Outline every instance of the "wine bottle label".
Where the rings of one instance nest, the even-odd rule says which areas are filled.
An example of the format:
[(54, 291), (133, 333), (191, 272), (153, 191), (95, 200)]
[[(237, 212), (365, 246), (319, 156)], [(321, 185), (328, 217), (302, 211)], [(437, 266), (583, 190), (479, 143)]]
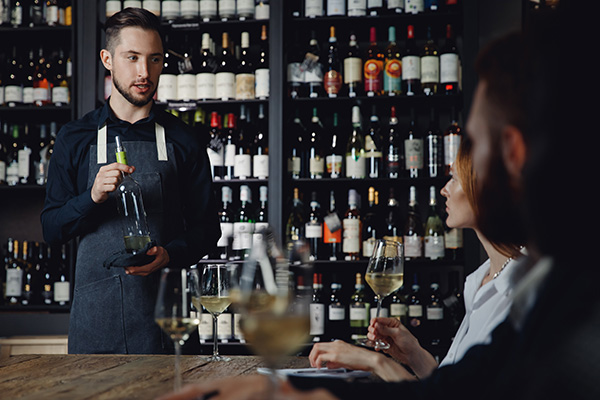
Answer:
[(345, 253), (359, 253), (360, 249), (360, 219), (351, 219), (347, 218), (343, 220), (343, 232), (342, 251)]
[(313, 158), (310, 158), (309, 163), (309, 171), (311, 175), (315, 175), (318, 176), (323, 174), (325, 169), (324, 163), (324, 159), (319, 156), (317, 156)]
[(364, 65), (364, 71), (365, 89), (366, 91), (377, 92), (382, 90), (383, 86), (383, 61), (379, 60), (371, 59), (367, 59)]
[(161, 1), (159, 0), (143, 0), (142, 4), (142, 8), (143, 8), (149, 11), (158, 16), (160, 16), (161, 12)]
[(64, 86), (56, 86), (52, 88), (52, 103), (57, 104), (55, 105), (69, 104), (70, 100), (69, 92), (69, 88)]
[(458, 82), (459, 78), (459, 58), (458, 54), (452, 53), (448, 53), (440, 55), (440, 83), (451, 83)]
[(15, 268), (10, 268), (6, 270), (6, 297), (12, 296), (17, 297), (21, 296), (22, 294), (23, 274), (23, 270)]
[(9, 186), (13, 186), (17, 184), (19, 180), (19, 175), (18, 162), (19, 161), (15, 160), (9, 164), (6, 169), (6, 181)]
[(362, 59), (358, 57), (349, 57), (344, 59), (344, 83), (348, 84), (362, 81), (363, 71)]
[(461, 139), (460, 135), (453, 134), (444, 136), (444, 155), (445, 165), (449, 166), (453, 164), (457, 154), (460, 145)]
[(222, 18), (225, 17), (231, 17), (235, 16), (236, 10), (236, 4), (235, 0), (219, 0), (218, 8), (219, 10), (219, 14)]
[(255, 75), (250, 73), (242, 73), (236, 75), (235, 80), (235, 98), (239, 100), (254, 99), (255, 95)]
[(402, 80), (409, 80), (414, 79), (418, 80), (421, 78), (421, 74), (420, 67), (421, 65), (419, 56), (404, 56), (402, 59)]
[(2, 160), (0, 160), (0, 183), (4, 183), (6, 180), (6, 163)]
[(235, 163), (235, 159), (236, 147), (234, 144), (228, 144), (225, 146), (224, 153), (224, 165), (227, 167), (234, 167)]
[(394, 9), (403, 10), (404, 8), (404, 0), (388, 0), (387, 5), (388, 9)]
[(317, 17), (322, 16), (324, 11), (323, 8), (323, 4), (322, 0), (306, 0), (305, 3), (305, 16), (308, 17)]
[[(366, 136), (365, 139), (365, 151), (368, 152), (373, 152), (377, 150), (376, 145), (372, 137), (370, 136)], [(380, 153), (379, 153), (380, 155), (382, 154)]]
[(386, 61), (384, 69), (383, 86), (385, 92), (397, 92), (401, 91), (402, 71), (402, 65), (400, 60), (396, 59), (391, 59)]
[(423, 253), (423, 242), (422, 238), (416, 235), (406, 236), (405, 234), (404, 239), (405, 257), (421, 257)]
[(268, 20), (270, 16), (270, 8), (269, 4), (265, 4), (264, 2), (259, 2), (256, 4), (255, 11), (255, 19), (258, 20)]
[(23, 103), (26, 104), (33, 104), (34, 102), (34, 88), (32, 87), (27, 87), (23, 88)]
[(187, 19), (193, 19), (198, 17), (199, 13), (199, 0), (181, 0), (180, 7), (180, 14), (182, 18)]
[(239, 250), (250, 249), (252, 245), (253, 224), (249, 222), (235, 222), (233, 226), (233, 237), (232, 250)]
[(181, 74), (177, 76), (177, 99), (185, 101), (188, 100), (195, 100), (197, 93), (197, 87), (196, 76), (192, 74)]
[(269, 80), (270, 78), (269, 69), (262, 68), (255, 71), (256, 76), (255, 83), (255, 97), (259, 99), (264, 99), (269, 97), (270, 88), (270, 84)]
[(133, 7), (134, 8), (141, 8), (142, 6), (142, 1), (140, 0), (124, 0), (123, 3), (123, 8)]
[[(379, 318), (380, 317), (386, 318), (389, 317), (389, 309), (383, 306), (382, 307), (380, 310)], [(377, 316), (377, 310), (376, 306), (372, 306), (370, 310), (370, 319), (376, 318)]]
[(121, 1), (111, 0), (107, 0), (105, 5), (106, 9), (106, 16), (107, 18), (113, 15), (118, 12), (122, 9), (122, 6)]
[(339, 93), (342, 86), (342, 75), (337, 71), (328, 71), (324, 77), (324, 86), (326, 93), (332, 95), (336, 95)]
[(70, 283), (68, 282), (58, 281), (54, 283), (54, 302), (68, 302), (70, 299)]
[(215, 74), (215, 96), (217, 99), (226, 100), (235, 98), (235, 74), (231, 72), (219, 72)]
[(292, 62), (287, 65), (287, 83), (295, 83), (300, 84), (305, 81), (305, 71), (301, 67), (301, 62)]
[(366, 15), (366, 4), (367, 0), (348, 0), (348, 10), (347, 12), (348, 16), (362, 16)]
[(350, 155), (346, 155), (346, 177), (348, 178), (361, 179), (365, 177), (366, 171), (366, 165), (364, 156), (360, 156), (356, 158)]
[(368, 312), (367, 308), (364, 303), (360, 305), (350, 305), (349, 310), (349, 317), (350, 321), (360, 321), (364, 322), (368, 321)]
[(295, 175), (299, 175), (301, 171), (301, 161), (300, 157), (291, 157), (289, 158), (288, 159), (288, 172), (289, 172)]
[(325, 331), (325, 305), (318, 303), (312, 303), (309, 305), (310, 325), (310, 335), (324, 335)]
[(309, 239), (312, 238), (322, 238), (323, 236), (323, 228), (322, 224), (311, 222), (309, 222), (305, 224), (305, 237)]
[(324, 72), (321, 64), (316, 63), (313, 67), (309, 69), (305, 69), (304, 76), (304, 81), (307, 83), (322, 83), (323, 81), (324, 76)]
[(201, 0), (200, 3), (199, 11), (202, 18), (206, 18), (208, 19), (216, 17), (218, 8), (217, 4), (217, 0)]
[(253, 156), (253, 169), (252, 167), (254, 177), (260, 179), (266, 179), (269, 175), (269, 160), (268, 155), (257, 155), (259, 154)]
[(233, 236), (233, 223), (229, 222), (222, 222), (220, 223), (221, 231), (221, 236), (218, 241), (217, 243), (217, 247), (225, 247), (229, 245), (230, 238), (234, 237)]
[(252, 158), (249, 154), (234, 154), (234, 176), (238, 177), (241, 179), (245, 179), (252, 176), (251, 172), (251, 168)]
[(198, 327), (200, 339), (207, 340), (211, 340), (213, 336), (213, 316), (209, 313), (206, 312), (201, 314), (200, 318), (200, 322)]
[(390, 313), (391, 317), (399, 317), (406, 316), (407, 314), (407, 307), (405, 304), (399, 303), (392, 303), (390, 306)]
[(233, 328), (232, 319), (232, 313), (223, 313), (218, 316), (217, 323), (218, 325), (217, 338), (221, 340), (226, 340), (231, 339), (232, 335), (232, 326)]
[(422, 305), (408, 305), (408, 316), (412, 318), (414, 317), (419, 318), (423, 316), (423, 309)]
[(343, 0), (327, 0), (327, 15), (330, 16), (342, 16), (346, 15), (346, 8), (345, 1)]
[(421, 59), (421, 83), (435, 83), (439, 82), (440, 78), (439, 63), (439, 57), (435, 56), (423, 56)]
[(215, 99), (215, 73), (200, 73), (196, 75), (196, 99)]
[(444, 236), (445, 247), (448, 249), (457, 249), (463, 247), (463, 240), (462, 229), (458, 228), (453, 228), (446, 232)]
[(401, 170), (400, 161), (400, 155), (397, 153), (393, 153), (389, 152), (387, 156), (387, 170), (389, 175), (399, 174), (400, 170)]
[(367, 257), (368, 258), (372, 256), (374, 251), (377, 240), (376, 238), (371, 237), (366, 240), (363, 241), (363, 257)]
[(29, 148), (18, 150), (18, 176), (22, 178), (28, 178), (30, 173), (30, 157), (32, 150)]
[(329, 320), (335, 321), (344, 320), (346, 317), (345, 308), (344, 306), (330, 305), (329, 304), (328, 311)]
[(404, 141), (405, 147), (405, 157), (406, 169), (423, 169), (423, 139), (408, 139)]
[(157, 98), (159, 102), (166, 102), (169, 100), (177, 100), (177, 75), (171, 74), (162, 74), (160, 77), (157, 89)]
[(4, 104), (5, 103), (5, 99), (4, 88), (3, 86), (1, 87), (0, 88), (0, 104)]
[(207, 151), (208, 157), (213, 170), (217, 167), (222, 167), (224, 164), (223, 148), (216, 150), (208, 146)]
[(180, 2), (178, 1), (162, 1), (162, 5), (161, 14), (164, 19), (175, 19), (179, 17), (180, 15)]
[(48, 102), (50, 99), (50, 89), (47, 87), (38, 87), (33, 89), (33, 94), (34, 102), (39, 103), (37, 102), (41, 103)]
[(416, 14), (424, 11), (424, 1), (422, 0), (405, 0), (405, 12), (408, 13)]
[(51, 5), (46, 7), (46, 23), (49, 25), (54, 25), (58, 24), (59, 20), (59, 9), (57, 5)]
[(5, 102), (8, 103), (19, 103), (23, 102), (23, 90), (21, 86), (13, 85), (8, 85), (6, 86), (5, 87)]
[(331, 178), (336, 178), (340, 177), (342, 173), (343, 157), (340, 155), (327, 155), (326, 158), (326, 164), (327, 172)]
[(443, 320), (443, 308), (441, 307), (427, 307), (426, 314), (427, 321), (428, 320), (432, 320), (436, 321)]
[(426, 236), (424, 246), (425, 257), (433, 260), (438, 259), (443, 259), (445, 250), (444, 236), (442, 235), (440, 236)]
[(237, 11), (238, 15), (244, 15), (249, 16), (254, 15), (255, 8), (255, 4), (254, 0), (238, 0), (237, 3)]

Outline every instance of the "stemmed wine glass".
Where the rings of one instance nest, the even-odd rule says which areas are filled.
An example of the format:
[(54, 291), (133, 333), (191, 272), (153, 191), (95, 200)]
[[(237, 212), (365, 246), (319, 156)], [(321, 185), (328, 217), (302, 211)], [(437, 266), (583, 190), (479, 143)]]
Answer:
[(231, 283), (229, 267), (225, 264), (206, 264), (201, 271), (198, 268), (194, 273), (193, 284), (198, 284), (200, 297), (198, 303), (198, 299), (193, 300), (195, 306), (200, 311), (200, 304), (213, 316), (213, 355), (207, 359), (210, 361), (229, 361), (230, 358), (219, 355), (218, 348), (218, 317), (231, 303), (230, 295)]
[(155, 308), (155, 321), (161, 328), (173, 340), (175, 348), (175, 377), (174, 390), (177, 391), (181, 389), (182, 380), (180, 364), (181, 351), (181, 347), (197, 327), (199, 323), (198, 318), (192, 316), (191, 311), (191, 298), (188, 286), (188, 269), (178, 269), (164, 268), (161, 275), (157, 300)]
[[(402, 244), (395, 241), (380, 239), (376, 243), (373, 253), (369, 260), (365, 276), (366, 281), (372, 289), (377, 297), (377, 309), (376, 316), (379, 318), (382, 300), (386, 297), (398, 289), (403, 285), (404, 271), (404, 252)], [(377, 349), (389, 349), (389, 344), (379, 339), (372, 341), (368, 339), (361, 339), (358, 344)]]

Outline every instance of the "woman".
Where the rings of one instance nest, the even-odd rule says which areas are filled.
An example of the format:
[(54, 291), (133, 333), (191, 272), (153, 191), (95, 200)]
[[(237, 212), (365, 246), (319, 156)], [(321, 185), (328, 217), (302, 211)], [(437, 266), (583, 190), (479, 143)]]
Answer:
[(372, 371), (385, 380), (391, 381), (409, 378), (408, 372), (400, 363), (409, 367), (417, 378), (426, 377), (439, 366), (455, 363), (460, 360), (469, 348), (476, 344), (491, 342), (491, 332), (507, 315), (511, 302), (511, 271), (517, 257), (521, 254), (518, 246), (499, 246), (487, 240), (478, 230), (475, 223), (478, 209), (475, 190), (477, 182), (472, 168), (471, 151), (471, 142), (465, 137), (461, 143), (452, 171), (452, 177), (440, 192), (446, 198), (447, 226), (459, 228), (470, 228), (474, 230), (489, 258), (476, 270), (467, 276), (464, 287), (464, 296), (466, 313), (446, 356), (439, 365), (432, 355), (421, 346), (416, 338), (396, 318), (378, 318), (371, 321), (368, 336), (370, 340), (381, 339), (389, 343), (391, 347), (385, 351), (392, 358), (340, 341), (315, 344), (309, 356), (312, 367), (338, 368), (342, 367)]

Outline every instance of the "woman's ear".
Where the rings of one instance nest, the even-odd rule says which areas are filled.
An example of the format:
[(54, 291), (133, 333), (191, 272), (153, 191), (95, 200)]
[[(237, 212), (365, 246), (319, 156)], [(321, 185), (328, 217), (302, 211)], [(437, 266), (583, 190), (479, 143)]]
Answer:
[(516, 179), (520, 179), (525, 162), (527, 158), (527, 148), (521, 130), (511, 125), (505, 127), (502, 134), (502, 156), (506, 169), (511, 177)]

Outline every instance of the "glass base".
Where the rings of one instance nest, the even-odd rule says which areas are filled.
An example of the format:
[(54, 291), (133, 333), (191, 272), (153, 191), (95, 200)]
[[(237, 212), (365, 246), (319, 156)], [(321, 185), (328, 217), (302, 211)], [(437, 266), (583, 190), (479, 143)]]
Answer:
[(376, 350), (382, 350), (389, 349), (390, 345), (380, 340), (373, 341), (368, 339), (363, 339), (356, 341), (356, 344), (361, 346), (373, 348)]
[(213, 362), (218, 362), (216, 361), (225, 362), (229, 361), (232, 359), (229, 357), (227, 357), (219, 355), (212, 355), (210, 356), (205, 358), (206, 361)]

